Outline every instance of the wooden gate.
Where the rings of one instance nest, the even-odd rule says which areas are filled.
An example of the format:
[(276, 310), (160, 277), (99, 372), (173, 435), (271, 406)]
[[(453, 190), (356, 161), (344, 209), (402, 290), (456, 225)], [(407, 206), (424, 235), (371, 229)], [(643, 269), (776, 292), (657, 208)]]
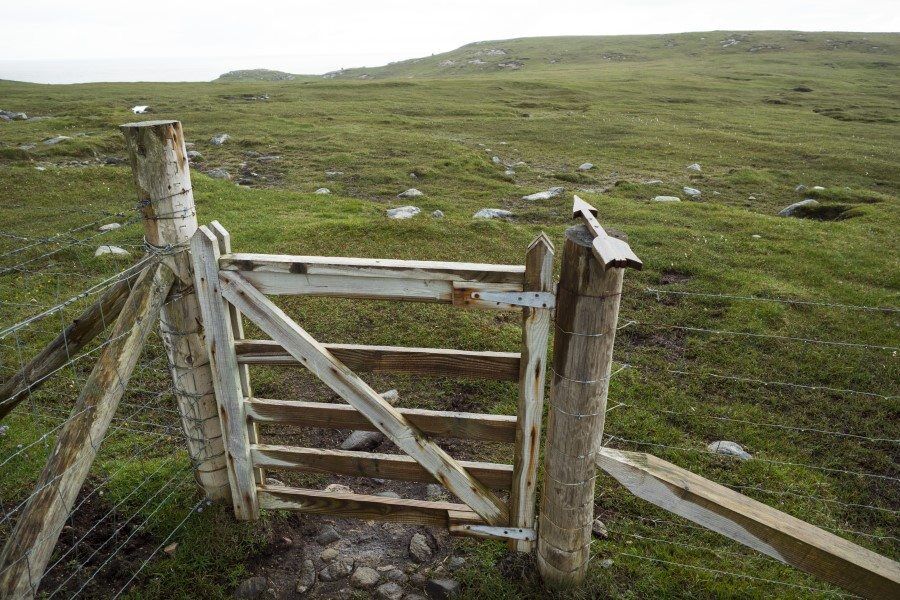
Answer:
[[(516, 550), (529, 551), (535, 538), (535, 496), (548, 336), (555, 296), (552, 283), (553, 245), (543, 233), (527, 249), (525, 265), (510, 265), (231, 253), (228, 231), (215, 222), (198, 230), (191, 242), (195, 279), (227, 455), (227, 466), (235, 514), (239, 519), (252, 520), (265, 508), (445, 526), (453, 533), (508, 540)], [(319, 343), (267, 298), (266, 294), (324, 296), (443, 303), (466, 308), (522, 310), (522, 349), (520, 353)], [(357, 370), (519, 381), (517, 416), (394, 408), (353, 371)], [(270, 486), (265, 483), (264, 468), (273, 468), (440, 483), (465, 504), (437, 502)], [(276, 423), (310, 427), (380, 431), (406, 455), (269, 445), (259, 438), (258, 423)], [(250, 364), (304, 365), (348, 404), (262, 399), (253, 395), (247, 370)], [(456, 460), (431, 440), (438, 437), (514, 443), (512, 465)], [(242, 314), (272, 339), (244, 340)], [(508, 492), (508, 502), (497, 493)]]

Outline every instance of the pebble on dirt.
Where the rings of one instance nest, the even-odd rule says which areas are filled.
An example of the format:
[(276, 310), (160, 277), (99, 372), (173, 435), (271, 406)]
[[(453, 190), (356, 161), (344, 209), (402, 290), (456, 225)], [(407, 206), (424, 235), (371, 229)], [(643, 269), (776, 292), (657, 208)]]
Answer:
[(442, 578), (429, 580), (426, 585), (425, 590), (428, 597), (439, 600), (448, 600), (457, 597), (460, 591), (460, 584), (455, 580)]
[(234, 592), (234, 597), (241, 600), (257, 600), (265, 597), (268, 587), (268, 582), (266, 577), (256, 576), (243, 581)]
[(316, 582), (317, 576), (314, 563), (311, 559), (305, 559), (302, 564), (299, 576), (297, 580), (296, 589), (297, 593), (303, 594), (310, 590)]
[(420, 533), (415, 533), (410, 540), (409, 549), (409, 554), (417, 561), (421, 563), (427, 562), (434, 555), (426, 537)]
[(326, 524), (320, 528), (316, 537), (316, 541), (321, 545), (326, 546), (341, 539), (340, 535), (332, 525)]
[(365, 566), (357, 569), (356, 570), (351, 577), (351, 586), (361, 589), (370, 589), (376, 586), (380, 580), (380, 574), (374, 569)]
[(340, 556), (336, 558), (327, 566), (319, 572), (319, 579), (326, 581), (334, 581), (348, 577), (352, 573), (354, 565), (354, 558), (346, 556)]
[(389, 582), (376, 587), (376, 596), (381, 600), (400, 600), (404, 594), (403, 588), (398, 584), (394, 582)]

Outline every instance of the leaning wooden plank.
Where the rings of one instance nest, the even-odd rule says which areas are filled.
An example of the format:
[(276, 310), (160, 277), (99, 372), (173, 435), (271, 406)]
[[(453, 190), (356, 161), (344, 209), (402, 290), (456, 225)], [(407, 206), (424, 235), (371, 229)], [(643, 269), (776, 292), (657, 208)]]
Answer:
[(223, 295), (264, 332), (278, 342), (335, 392), (370, 420), (400, 449), (418, 462), (450, 491), (491, 524), (508, 524), (507, 506), (488, 489), (469, 475), (463, 467), (417, 428), (367, 384), (323, 347), (288, 316), (236, 272), (220, 271), (221, 290)]
[[(258, 444), (251, 446), (251, 455), (254, 465), (267, 468), (320, 473), (335, 473), (348, 476), (367, 477), (420, 482), (436, 482), (435, 478), (409, 456), (356, 451), (308, 448), (274, 445)], [(512, 465), (471, 461), (458, 461), (461, 465), (475, 478), (487, 487), (495, 489), (508, 489), (512, 476)]]
[(256, 520), (259, 513), (255, 494), (257, 485), (250, 457), (250, 436), (244, 411), (242, 387), (239, 368), (234, 350), (234, 341), (231, 315), (219, 289), (218, 268), (219, 244), (216, 238), (206, 226), (200, 226), (191, 238), (191, 256), (194, 269), (194, 286), (202, 317), (204, 336), (224, 441), (227, 471), (232, 492), (232, 502), (236, 518), (240, 520)]
[(101, 352), (75, 403), (70, 417), (60, 432), (55, 446), (39, 478), (34, 493), (29, 499), (0, 555), (0, 598), (31, 598), (35, 596), (51, 554), (108, 428), (149, 333), (156, 323), (160, 309), (174, 281), (174, 273), (166, 265), (157, 265), (144, 271), (135, 283), (111, 332), (108, 343)]
[[(510, 492), (511, 526), (527, 529), (534, 529), (537, 482), (548, 344), (552, 310), (541, 308), (525, 307), (522, 316), (522, 359), (520, 367), (515, 454), (515, 473)], [(525, 291), (548, 292), (553, 291), (553, 274), (554, 246), (543, 231), (529, 246), (526, 255)], [(510, 543), (510, 548), (519, 552), (531, 552), (533, 539), (516, 539)]]
[[(452, 304), (454, 296), (454, 282), (440, 279), (394, 278), (384, 277), (349, 277), (345, 275), (316, 275), (280, 272), (256, 271), (241, 271), (241, 275), (263, 293), (270, 295), (297, 295), (407, 301), (442, 303)], [(521, 291), (521, 283), (471, 283), (467, 286), (472, 289), (503, 292), (508, 291)], [(483, 308), (495, 308), (490, 305)]]
[(335, 493), (322, 491), (272, 486), (258, 489), (260, 508), (272, 510), (292, 510), (308, 513), (334, 515), (344, 518), (356, 518), (447, 527), (449, 523), (448, 515), (451, 511), (460, 515), (468, 515), (473, 522), (477, 522), (478, 516), (462, 504), (391, 498), (358, 494)]
[(451, 535), (473, 537), (484, 539), (488, 539), (506, 541), (512, 544), (519, 542), (534, 542), (537, 538), (535, 529), (530, 529), (511, 527), (502, 527), (463, 523), (454, 523), (451, 519), (451, 523), (448, 529)]
[(854, 593), (869, 598), (900, 598), (900, 564), (839, 537), (649, 454), (621, 451), (603, 448), (597, 459), (598, 466), (639, 497), (740, 543)]
[[(346, 429), (374, 431), (380, 430), (355, 408), (345, 404), (281, 400), (254, 398), (245, 401), (245, 409), (248, 418), (256, 422), (292, 425), (315, 428)], [(451, 438), (510, 443), (515, 440), (516, 416), (429, 410), (421, 409), (395, 408), (399, 413), (423, 433), (441, 438)]]
[(277, 255), (237, 253), (220, 257), (220, 269), (247, 272), (264, 272), (347, 277), (364, 277), (480, 282), (521, 284), (526, 269), (520, 265), (509, 265), (451, 262), (339, 257)]
[(120, 279), (100, 295), (100, 297), (80, 314), (49, 344), (18, 371), (0, 385), (0, 420), (10, 413), (16, 405), (39, 387), (50, 375), (75, 356), (109, 325), (115, 321), (125, 303), (132, 285), (145, 266), (141, 263), (121, 273)]
[[(358, 371), (411, 373), (428, 375), (516, 381), (519, 377), (520, 354), (515, 352), (471, 351), (450, 349), (360, 345), (352, 344), (321, 344), (339, 360), (352, 369)], [(296, 365), (298, 361), (285, 351), (281, 345), (271, 340), (236, 340), (236, 350), (240, 364)]]

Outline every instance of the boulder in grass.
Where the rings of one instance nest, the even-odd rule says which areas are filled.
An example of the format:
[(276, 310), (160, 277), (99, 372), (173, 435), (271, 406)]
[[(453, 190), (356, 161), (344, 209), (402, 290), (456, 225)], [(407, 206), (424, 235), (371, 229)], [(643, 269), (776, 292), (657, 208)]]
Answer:
[(582, 164), (578, 167), (579, 172), (580, 171), (586, 171), (590, 170), (594, 168), (594, 164), (589, 162), (586, 162)]
[(402, 192), (397, 195), (398, 198), (411, 198), (420, 197), (425, 194), (419, 190), (415, 188), (411, 188)]
[(187, 154), (188, 160), (195, 162), (199, 162), (203, 160), (203, 155), (199, 151), (193, 150), (188, 150)]
[(229, 172), (222, 168), (214, 168), (206, 171), (206, 175), (212, 178), (230, 180), (231, 176)]
[(413, 217), (421, 212), (421, 208), (410, 205), (387, 210), (386, 213), (389, 219), (408, 219)]
[(734, 456), (742, 460), (748, 460), (752, 458), (752, 455), (745, 451), (742, 446), (732, 441), (720, 440), (722, 441), (715, 441), (708, 445), (707, 450), (713, 453), (730, 456)]
[(44, 145), (52, 146), (71, 139), (72, 138), (68, 136), (61, 135), (57, 136), (43, 140)]
[(702, 196), (702, 192), (698, 189), (687, 186), (683, 187), (683, 192), (687, 195), (694, 198)]
[(426, 537), (420, 533), (415, 533), (410, 540), (409, 549), (410, 556), (420, 563), (428, 562), (433, 556), (433, 551)]
[(102, 232), (106, 232), (115, 230), (121, 228), (121, 224), (116, 222), (105, 224), (98, 228), (98, 231)]
[(331, 194), (331, 193), (330, 189), (323, 187), (315, 190), (314, 194), (321, 195), (327, 195)]
[(210, 143), (215, 146), (220, 146), (224, 144), (230, 137), (230, 135), (226, 133), (215, 134), (210, 140)]
[(96, 249), (94, 256), (97, 257), (108, 255), (115, 257), (130, 257), (130, 253), (123, 248), (111, 245), (101, 245)]
[(527, 201), (546, 200), (554, 198), (560, 196), (564, 191), (564, 187), (551, 187), (546, 191), (524, 196), (523, 195), (522, 199)]
[(804, 208), (818, 206), (819, 202), (814, 199), (806, 199), (792, 204), (779, 211), (778, 215), (782, 217), (791, 217), (796, 216), (798, 212), (802, 212)]
[(652, 202), (681, 202), (680, 198), (675, 196), (659, 195), (652, 198)]
[(507, 210), (492, 208), (484, 208), (474, 213), (473, 218), (478, 219), (486, 219), (509, 218), (512, 216), (512, 212)]

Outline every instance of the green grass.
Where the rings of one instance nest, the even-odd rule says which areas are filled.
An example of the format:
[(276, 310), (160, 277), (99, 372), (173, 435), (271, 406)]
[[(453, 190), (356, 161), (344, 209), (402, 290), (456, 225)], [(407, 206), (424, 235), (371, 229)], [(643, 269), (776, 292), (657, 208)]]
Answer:
[[(601, 224), (626, 232), (646, 269), (627, 273), (620, 322), (635, 321), (619, 332), (615, 359), (634, 365), (613, 378), (610, 401), (606, 432), (619, 437), (618, 447), (650, 452), (747, 494), (897, 559), (897, 482), (842, 471), (897, 475), (897, 444), (769, 427), (760, 422), (897, 440), (897, 351), (686, 331), (670, 325), (898, 347), (896, 313), (648, 293), (646, 287), (870, 306), (898, 306), (900, 271), (896, 242), (898, 226), (898, 35), (890, 34), (709, 33), (666, 36), (526, 39), (468, 46), (448, 54), (371, 69), (344, 72), (339, 78), (181, 84), (100, 84), (53, 86), (0, 82), (3, 108), (52, 118), (0, 124), (0, 230), (48, 235), (86, 219), (63, 210), (129, 211), (135, 197), (127, 167), (97, 165), (93, 158), (124, 155), (118, 124), (133, 120), (129, 106), (149, 103), (158, 118), (179, 118), (205, 161), (194, 165), (194, 186), (201, 223), (217, 219), (230, 230), (237, 251), (520, 263), (529, 240), (546, 230), (560, 250), (574, 192), (599, 208)], [(612, 532), (609, 540), (595, 542), (588, 584), (574, 597), (818, 597), (824, 594), (704, 571), (711, 568), (820, 589), (824, 584), (657, 511), (601, 476), (597, 483), (597, 508)], [(430, 305), (281, 298), (276, 301), (321, 341), (518, 350), (517, 316)], [(272, 515), (258, 528), (234, 524), (223, 510), (206, 510), (180, 529), (177, 559), (153, 560), (132, 591), (133, 597), (227, 597), (281, 515)], [(398, 387), (405, 405), (509, 413), (515, 410), (514, 385), (377, 376), (372, 384)], [(45, 305), (122, 266), (91, 258), (95, 240), (53, 258), (73, 275), (0, 275), (2, 298)], [(508, 577), (520, 569), (497, 544), (467, 542), (466, 597), (543, 597), (533, 578)], [(287, 370), (258, 367), (252, 373), (257, 393), (275, 398), (311, 388), (305, 379)], [(25, 494), (41, 463), (36, 457), (0, 474), (4, 500)], [(205, 177), (200, 170), (219, 166), (240, 174), (242, 162), (267, 179), (253, 190)], [(423, 190), (422, 215), (409, 221), (387, 221), (384, 209), (409, 203), (394, 196), (409, 186)], [(836, 210), (817, 219), (779, 219), (778, 209), (809, 196)], [(885, 398), (677, 374), (671, 370), (867, 391)], [(717, 439), (735, 439), (762, 461), (737, 462), (708, 455), (704, 446)], [(188, 487), (152, 530), (162, 538), (197, 500)], [(484, 61), (520, 60), (526, 67), (516, 71), (465, 64), (479, 49), (495, 47), (508, 53)], [(20, 444), (40, 435), (47, 426), (23, 415), (0, 444)], [(160, 465), (155, 454), (123, 470), (114, 489), (124, 490)], [(702, 201), (661, 205), (647, 201), (657, 194), (682, 195), (684, 185), (702, 189)], [(77, 391), (49, 385), (39, 398), (65, 412)], [(511, 222), (474, 222), (471, 214), (485, 206), (513, 210)], [(133, 224), (105, 238), (139, 251), (139, 225)], [(567, 188), (562, 198), (527, 204), (520, 196), (557, 185)], [(74, 140), (24, 151), (17, 148), (61, 133)], [(4, 325), (29, 314), (30, 307), (3, 306)], [(510, 180), (491, 160), (495, 154), (506, 163), (525, 162)], [(20, 341), (25, 352), (36, 347), (50, 326)], [(259, 164), (247, 151), (281, 156), (277, 162)], [(232, 135), (220, 148), (207, 143), (219, 131)], [(498, 448), (481, 460), (509, 460)], [(584, 174), (575, 169), (586, 160), (597, 166)], [(340, 178), (326, 179), (325, 170), (344, 171)], [(326, 185), (332, 196), (311, 194)], [(440, 208), (443, 221), (426, 216)], [(684, 169), (697, 161), (701, 174)], [(4, 354), (5, 369), (17, 360)]]

